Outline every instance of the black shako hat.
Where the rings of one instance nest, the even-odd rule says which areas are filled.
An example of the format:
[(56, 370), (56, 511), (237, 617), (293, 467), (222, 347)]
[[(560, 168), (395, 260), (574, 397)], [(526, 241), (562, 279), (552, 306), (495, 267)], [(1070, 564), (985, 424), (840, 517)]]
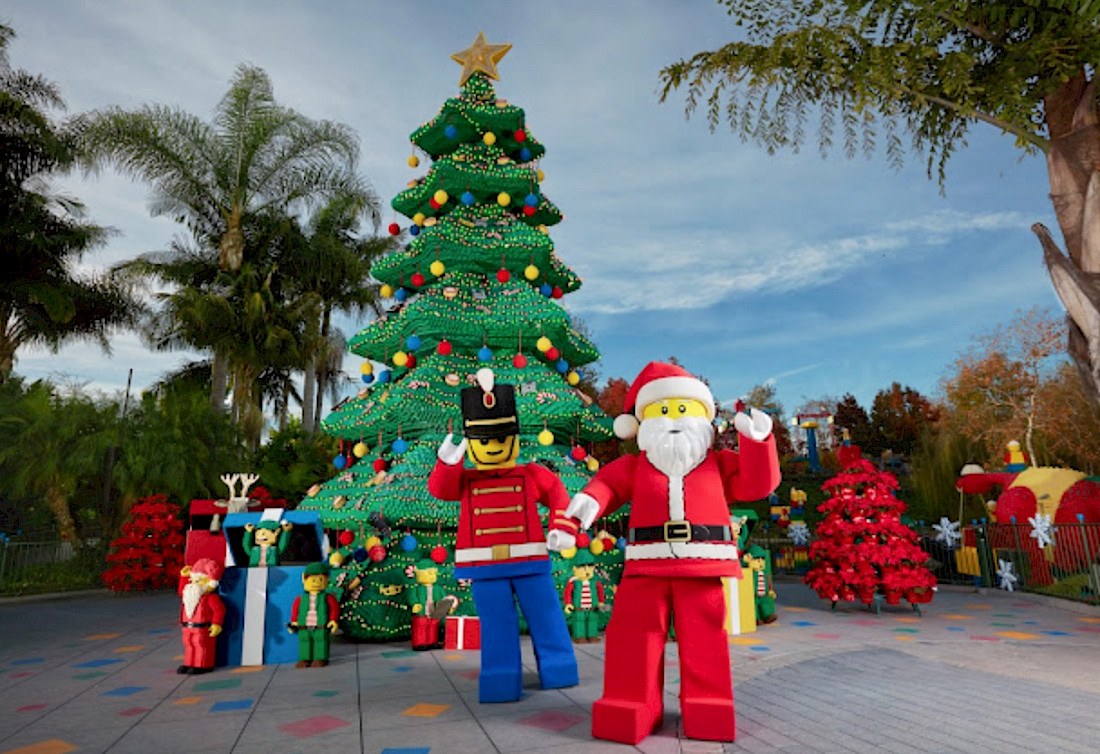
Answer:
[(510, 384), (495, 384), (495, 374), (488, 368), (481, 368), (476, 375), (478, 386), (464, 388), (461, 392), (461, 407), (463, 419), (463, 431), (466, 438), (482, 440), (511, 436), (519, 434), (519, 425), (516, 408), (515, 387)]

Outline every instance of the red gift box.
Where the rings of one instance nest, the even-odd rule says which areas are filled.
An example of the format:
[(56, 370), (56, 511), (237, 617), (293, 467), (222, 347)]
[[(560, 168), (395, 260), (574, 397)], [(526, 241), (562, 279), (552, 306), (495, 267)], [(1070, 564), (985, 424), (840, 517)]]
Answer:
[(445, 622), (445, 649), (454, 650), (468, 650), (481, 648), (480, 624), (478, 617), (470, 617), (448, 616)]

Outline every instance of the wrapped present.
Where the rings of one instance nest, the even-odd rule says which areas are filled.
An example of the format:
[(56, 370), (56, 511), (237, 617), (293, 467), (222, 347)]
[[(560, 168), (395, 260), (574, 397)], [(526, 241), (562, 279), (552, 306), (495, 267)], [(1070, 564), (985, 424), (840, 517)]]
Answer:
[(723, 588), (726, 598), (726, 610), (725, 627), (728, 635), (738, 635), (757, 631), (756, 621), (755, 598), (753, 592), (753, 586), (755, 578), (755, 570), (743, 565), (743, 575), (740, 579), (728, 577), (722, 577)]
[(468, 650), (481, 648), (480, 623), (478, 617), (454, 616), (447, 616), (445, 626), (445, 648), (453, 650)]

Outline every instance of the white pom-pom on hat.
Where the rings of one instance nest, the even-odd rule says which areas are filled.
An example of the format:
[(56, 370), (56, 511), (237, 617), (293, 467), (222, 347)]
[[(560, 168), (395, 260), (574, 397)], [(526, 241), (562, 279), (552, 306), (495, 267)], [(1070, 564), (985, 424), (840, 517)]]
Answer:
[(636, 417), (631, 414), (624, 413), (615, 418), (613, 425), (615, 435), (621, 439), (626, 440), (631, 439), (636, 436), (639, 426), (639, 422)]

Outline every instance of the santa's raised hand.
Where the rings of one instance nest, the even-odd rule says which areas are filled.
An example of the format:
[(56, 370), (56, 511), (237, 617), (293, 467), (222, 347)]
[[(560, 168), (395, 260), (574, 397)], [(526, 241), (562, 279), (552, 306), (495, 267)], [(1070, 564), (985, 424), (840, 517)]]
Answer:
[(768, 414), (760, 410), (752, 408), (749, 416), (741, 412), (737, 413), (734, 419), (734, 424), (739, 433), (757, 441), (763, 441), (771, 434), (773, 422)]

